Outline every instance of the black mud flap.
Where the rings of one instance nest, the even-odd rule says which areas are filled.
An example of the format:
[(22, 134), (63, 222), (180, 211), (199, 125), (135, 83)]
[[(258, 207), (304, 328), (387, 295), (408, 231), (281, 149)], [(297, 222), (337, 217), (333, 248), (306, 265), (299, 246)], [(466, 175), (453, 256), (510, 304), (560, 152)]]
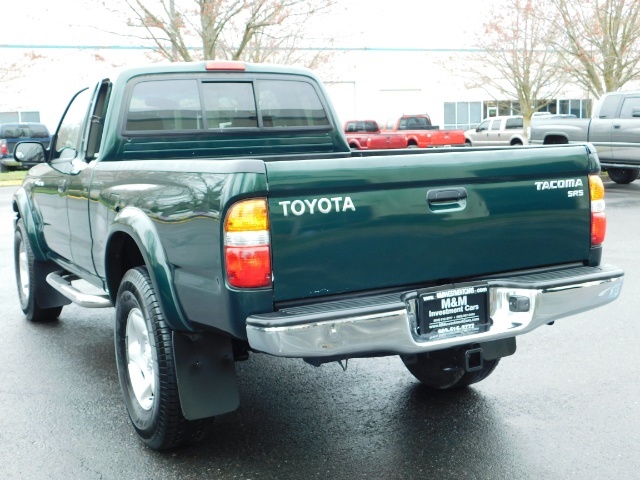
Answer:
[(183, 415), (188, 420), (195, 420), (223, 414), (236, 410), (239, 405), (239, 393), (235, 371), (235, 365), (231, 340), (226, 337), (212, 333), (191, 334), (173, 331), (173, 347), (179, 393)]
[(33, 265), (34, 269), (34, 281), (36, 288), (36, 297), (38, 301), (38, 305), (42, 308), (51, 308), (61, 306), (69, 305), (72, 301), (63, 295), (50, 285), (46, 280), (47, 275), (53, 272), (61, 270), (61, 267), (53, 262), (48, 262), (34, 261)]

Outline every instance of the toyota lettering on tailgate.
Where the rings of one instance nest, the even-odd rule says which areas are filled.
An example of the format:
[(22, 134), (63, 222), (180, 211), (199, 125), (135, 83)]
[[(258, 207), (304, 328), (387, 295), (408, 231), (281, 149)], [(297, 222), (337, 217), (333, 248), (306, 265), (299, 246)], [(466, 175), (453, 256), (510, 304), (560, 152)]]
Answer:
[(340, 197), (305, 199), (304, 200), (298, 199), (290, 201), (282, 201), (277, 203), (283, 207), (284, 216), (288, 216), (290, 212), (294, 215), (299, 216), (306, 214), (314, 214), (318, 212), (325, 214), (333, 212), (338, 212), (338, 213), (357, 210), (350, 196), (345, 197)]

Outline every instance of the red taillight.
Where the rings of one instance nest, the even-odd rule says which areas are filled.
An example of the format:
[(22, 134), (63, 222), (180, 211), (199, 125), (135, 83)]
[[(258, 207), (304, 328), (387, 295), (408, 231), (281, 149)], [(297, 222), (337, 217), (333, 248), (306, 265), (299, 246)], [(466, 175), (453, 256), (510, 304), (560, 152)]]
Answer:
[(267, 287), (271, 285), (272, 274), (271, 269), (271, 259), (270, 238), (266, 199), (252, 199), (238, 202), (229, 209), (224, 223), (224, 241), (225, 263), (228, 283), (232, 286), (240, 288), (252, 288)]
[(592, 246), (596, 246), (600, 245), (604, 242), (606, 231), (605, 201), (604, 200), (605, 192), (603, 183), (601, 179), (598, 175), (590, 175), (589, 180), (591, 207), (591, 242)]
[(0, 143), (0, 153), (3, 155), (7, 155), (8, 151), (7, 147), (6, 140), (2, 140), (2, 143)]
[(229, 284), (235, 287), (242, 288), (250, 288), (265, 287), (271, 285), (271, 255), (269, 246), (245, 247), (233, 247), (225, 246), (225, 255), (227, 275)]

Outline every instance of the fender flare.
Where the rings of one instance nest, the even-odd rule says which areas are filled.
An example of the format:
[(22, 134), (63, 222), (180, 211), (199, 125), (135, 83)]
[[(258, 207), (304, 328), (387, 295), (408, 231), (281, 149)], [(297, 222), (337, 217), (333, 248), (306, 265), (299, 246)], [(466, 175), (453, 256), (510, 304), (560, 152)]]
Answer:
[(45, 242), (42, 238), (41, 230), (36, 227), (36, 223), (43, 224), (36, 221), (39, 217), (38, 212), (33, 209), (28, 195), (24, 187), (20, 187), (14, 194), (13, 199), (13, 209), (17, 215), (14, 221), (14, 229), (18, 216), (22, 218), (23, 222), (31, 249), (36, 260), (46, 262), (48, 259), (42, 246)]
[[(187, 319), (182, 310), (172, 279), (172, 270), (152, 220), (142, 211), (134, 207), (126, 207), (116, 215), (110, 229), (105, 252), (109, 252), (112, 241), (115, 233), (120, 232), (125, 233), (131, 237), (136, 244), (148, 269), (162, 311), (166, 321), (173, 330), (192, 332), (196, 331)], [(110, 264), (106, 261), (106, 278), (110, 276)]]

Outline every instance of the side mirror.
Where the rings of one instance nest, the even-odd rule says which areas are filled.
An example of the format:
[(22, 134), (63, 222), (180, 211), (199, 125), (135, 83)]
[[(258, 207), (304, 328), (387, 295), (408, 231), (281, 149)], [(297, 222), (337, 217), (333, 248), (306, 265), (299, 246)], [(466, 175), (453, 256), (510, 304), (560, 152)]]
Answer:
[(20, 142), (15, 147), (13, 156), (16, 161), (20, 162), (24, 166), (30, 167), (40, 163), (44, 163), (46, 160), (45, 148), (40, 142)]

